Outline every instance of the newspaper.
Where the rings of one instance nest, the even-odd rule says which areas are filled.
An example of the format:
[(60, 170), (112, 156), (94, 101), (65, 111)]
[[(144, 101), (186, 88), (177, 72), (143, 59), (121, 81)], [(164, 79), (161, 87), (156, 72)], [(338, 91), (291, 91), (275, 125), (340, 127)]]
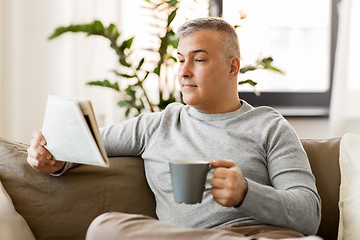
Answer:
[(42, 131), (42, 133), (47, 143), (45, 147), (53, 156), (57, 160), (105, 167), (109, 167), (109, 162), (99, 134), (98, 127), (90, 100), (84, 99), (66, 99), (51, 95), (48, 98), (45, 113)]

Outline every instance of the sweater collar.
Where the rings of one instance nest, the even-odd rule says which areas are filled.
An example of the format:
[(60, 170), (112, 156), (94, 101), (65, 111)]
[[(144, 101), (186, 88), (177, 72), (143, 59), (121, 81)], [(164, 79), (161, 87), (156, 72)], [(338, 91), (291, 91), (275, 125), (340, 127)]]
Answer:
[(203, 121), (216, 121), (229, 119), (233, 117), (238, 116), (252, 109), (253, 107), (245, 101), (244, 100), (240, 100), (241, 104), (240, 108), (232, 112), (213, 114), (203, 113), (199, 111), (193, 107), (189, 106), (190, 105), (185, 106), (185, 108), (190, 117)]

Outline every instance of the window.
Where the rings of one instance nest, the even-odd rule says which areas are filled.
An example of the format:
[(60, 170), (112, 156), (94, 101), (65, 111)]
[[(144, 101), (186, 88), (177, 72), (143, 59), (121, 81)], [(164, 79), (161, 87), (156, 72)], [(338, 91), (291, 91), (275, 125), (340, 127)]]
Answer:
[[(252, 88), (245, 86), (239, 86), (239, 96), (255, 106), (266, 105), (274, 107), (286, 116), (328, 116), (330, 101), (332, 72), (334, 60), (337, 26), (337, 20), (336, 5), (340, 0), (319, 0), (315, 1), (309, 0), (213, 0), (211, 5), (214, 9), (209, 11), (212, 15), (216, 14), (222, 17), (233, 25), (242, 25), (237, 30), (239, 35), (242, 58), (240, 63), (244, 66), (255, 61), (259, 55), (273, 57), (275, 66), (283, 70), (286, 74), (281, 74), (270, 71), (253, 71), (239, 76), (246, 79), (250, 78), (259, 83), (257, 89), (261, 93), (260, 97), (255, 95)], [(240, 15), (246, 15), (245, 19), (240, 21)]]

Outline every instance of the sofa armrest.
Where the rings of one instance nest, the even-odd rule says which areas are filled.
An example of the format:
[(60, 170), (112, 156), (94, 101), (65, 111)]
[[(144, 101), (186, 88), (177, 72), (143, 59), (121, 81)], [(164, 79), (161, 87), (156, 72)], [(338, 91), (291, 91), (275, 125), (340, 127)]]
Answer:
[(11, 198), (17, 211), (26, 220), (36, 239), (84, 239), (88, 226), (95, 217), (105, 212), (115, 211), (142, 214), (155, 217), (155, 202), (154, 197), (145, 180), (143, 160), (137, 157), (128, 157), (110, 158), (111, 168), (105, 168), (83, 165), (68, 171), (60, 177), (54, 177), (36, 171), (30, 167), (26, 161), (26, 145), (12, 142), (0, 138), (0, 179)]
[(339, 159), (339, 147), (341, 138), (331, 138), (329, 139), (303, 139), (301, 140), (309, 159), (312, 170), (315, 177), (318, 191), (322, 201), (322, 216), (320, 226), (317, 235), (327, 240), (337, 240), (339, 217), (339, 210), (338, 206), (340, 182), (341, 178), (340, 176)]

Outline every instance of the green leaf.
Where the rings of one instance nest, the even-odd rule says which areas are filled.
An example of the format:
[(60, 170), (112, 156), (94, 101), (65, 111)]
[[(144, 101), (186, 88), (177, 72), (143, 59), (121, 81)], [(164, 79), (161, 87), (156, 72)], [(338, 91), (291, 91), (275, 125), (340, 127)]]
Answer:
[(145, 109), (145, 105), (143, 100), (142, 99), (142, 98), (139, 99), (141, 104), (141, 109), (138, 110), (140, 113), (142, 108), (143, 109)]
[(281, 73), (282, 74), (286, 73), (285, 72), (273, 66), (272, 65), (271, 69), (268, 70), (270, 70)]
[(176, 9), (172, 11), (168, 17), (167, 24), (167, 26), (168, 28), (174, 19), (176, 15), (176, 13), (178, 9), (176, 7)]
[(130, 112), (131, 108), (128, 108), (125, 113), (125, 116), (128, 117), (129, 117)]
[(140, 68), (141, 68), (143, 64), (145, 59), (143, 58), (142, 58), (139, 63), (136, 69), (136, 71), (140, 70)]
[(147, 48), (143, 50), (145, 50), (151, 52), (157, 52), (157, 50), (155, 49)]
[(133, 78), (136, 76), (125, 74), (120, 74), (121, 77), (128, 78)]
[(174, 61), (176, 63), (178, 61), (176, 57), (172, 56), (169, 56), (168, 59), (170, 59)]
[(115, 41), (120, 35), (120, 32), (117, 31), (113, 37)]
[(273, 62), (273, 58), (270, 56), (271, 57), (264, 58), (263, 57), (262, 62), (266, 63), (270, 63)]
[(63, 34), (68, 32), (72, 32), (75, 33), (80, 32), (87, 33), (89, 37), (89, 35), (104, 35), (104, 28), (102, 22), (98, 20), (95, 20), (94, 22), (87, 24), (81, 24), (64, 26), (56, 28), (55, 31), (47, 38), (50, 40), (62, 35)]
[(126, 59), (131, 53), (131, 52), (127, 55), (124, 53), (125, 49), (130, 49), (133, 41), (134, 37), (132, 37), (128, 39), (124, 41), (123, 41), (119, 47), (112, 46), (112, 48), (116, 50), (118, 57), (119, 55), (119, 63), (124, 66), (127, 67), (131, 67), (131, 63), (130, 65), (126, 60)]
[(175, 32), (173, 30), (169, 30), (171, 31), (167, 32), (166, 36), (168, 45), (170, 45), (174, 48), (176, 49), (178, 47), (178, 43), (179, 39), (176, 36)]
[(124, 100), (117, 102), (117, 105), (120, 107), (125, 107), (129, 105), (128, 101), (122, 101)]
[(255, 66), (247, 65), (249, 66), (246, 66), (242, 68), (241, 67), (239, 72), (243, 74), (244, 73), (248, 72), (249, 71), (253, 71), (257, 69)]
[(124, 41), (123, 42), (120, 46), (121, 47), (119, 47), (122, 52), (124, 52), (125, 49), (130, 49), (132, 45), (134, 38), (135, 37), (132, 37)]
[(238, 85), (248, 84), (254, 87), (255, 86), (257, 85), (257, 82), (252, 81), (254, 80), (248, 79), (247, 80), (239, 81)]
[(159, 64), (153, 71), (156, 75), (160, 76), (160, 71), (161, 67)]
[(107, 29), (108, 34), (111, 35), (114, 29), (116, 29), (116, 26), (114, 24), (110, 24)]
[(112, 71), (118, 76), (119, 76), (130, 79), (130, 78), (134, 78), (136, 76), (132, 75), (124, 74), (118, 72), (114, 70)]
[(173, 7), (177, 5), (179, 1), (177, 0), (171, 0), (167, 1), (167, 3), (169, 7)]
[(111, 83), (107, 80), (102, 80), (104, 81), (92, 81), (85, 83), (88, 85), (98, 86), (110, 88), (117, 91), (121, 91), (120, 90), (119, 86), (117, 82), (113, 83)]
[(101, 21), (95, 20), (93, 24), (93, 31), (97, 33), (104, 32), (104, 27)]
[(126, 94), (131, 97), (131, 102), (133, 102), (133, 104), (136, 100), (136, 91), (133, 90), (131, 85), (129, 86), (125, 89)]
[(129, 63), (128, 64), (124, 55), (121, 55), (119, 58), (119, 63), (124, 66), (127, 67), (131, 67), (131, 65)]
[(150, 73), (149, 71), (146, 71), (146, 75), (144, 77), (142, 81), (146, 80)]
[(278, 72), (280, 73), (284, 73), (283, 71), (277, 68), (272, 65), (273, 59), (272, 57), (268, 57), (258, 60), (258, 64), (262, 66), (263, 68), (264, 69), (265, 69)]

